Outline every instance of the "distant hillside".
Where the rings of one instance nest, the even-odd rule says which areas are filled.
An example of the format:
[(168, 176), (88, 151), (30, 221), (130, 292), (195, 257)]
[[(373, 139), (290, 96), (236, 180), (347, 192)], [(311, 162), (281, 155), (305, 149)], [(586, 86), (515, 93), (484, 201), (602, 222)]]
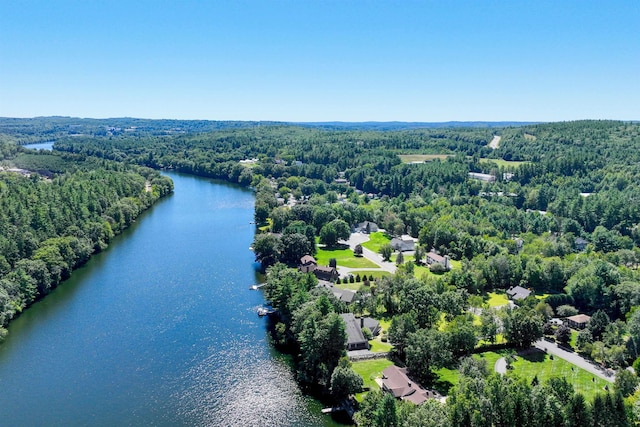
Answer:
[(288, 124), (329, 129), (358, 130), (379, 130), (381, 131), (392, 130), (430, 128), (486, 128), (507, 127), (531, 125), (537, 124), (541, 122), (512, 122), (508, 121), (500, 122), (486, 122), (480, 121), (474, 122), (460, 121), (438, 122), (402, 122), (398, 121), (384, 122), (377, 122), (373, 121), (365, 122), (345, 122), (335, 121), (333, 122), (289, 122)]

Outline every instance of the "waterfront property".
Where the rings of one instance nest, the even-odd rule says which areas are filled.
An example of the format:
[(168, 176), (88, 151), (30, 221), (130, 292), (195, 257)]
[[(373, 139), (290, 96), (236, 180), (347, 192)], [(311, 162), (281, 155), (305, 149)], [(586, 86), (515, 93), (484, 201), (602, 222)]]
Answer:
[(437, 391), (428, 390), (423, 388), (418, 384), (410, 379), (407, 375), (406, 368), (401, 368), (395, 366), (390, 366), (383, 370), (382, 375), (382, 389), (390, 393), (396, 398), (412, 402), (417, 405), (421, 404), (431, 398), (443, 398)]
[(363, 333), (360, 321), (351, 313), (344, 313), (340, 315), (345, 323), (346, 327), (347, 339), (346, 348), (348, 351), (357, 350), (365, 350), (369, 349), (369, 344), (365, 337)]
[(319, 280), (318, 287), (322, 287), (326, 289), (330, 292), (339, 300), (344, 302), (348, 304), (352, 303), (355, 297), (356, 292), (348, 289), (342, 289), (334, 286), (331, 282), (323, 280)]

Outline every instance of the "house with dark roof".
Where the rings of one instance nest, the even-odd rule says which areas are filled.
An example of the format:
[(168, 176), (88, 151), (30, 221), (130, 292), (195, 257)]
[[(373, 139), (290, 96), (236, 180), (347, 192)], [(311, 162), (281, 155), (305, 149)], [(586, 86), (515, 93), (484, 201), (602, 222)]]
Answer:
[(335, 267), (323, 266), (316, 266), (313, 272), (318, 279), (327, 281), (334, 282), (339, 278), (339, 273)]
[(427, 265), (440, 264), (445, 267), (446, 270), (450, 270), (451, 267), (450, 263), (450, 259), (448, 255), (442, 256), (438, 254), (432, 249), (431, 251), (427, 253), (426, 258)]
[(590, 316), (583, 314), (579, 314), (573, 316), (567, 317), (565, 320), (566, 324), (571, 328), (576, 329), (584, 329), (587, 325), (591, 318)]
[(356, 225), (354, 228), (354, 232), (368, 233), (378, 232), (379, 228), (377, 224), (373, 222), (367, 221), (366, 221)]
[(372, 334), (372, 336), (376, 336), (380, 333), (381, 329), (380, 322), (370, 317), (362, 317), (360, 318), (361, 326), (370, 330)]
[(589, 242), (581, 237), (577, 237), (579, 238), (576, 238), (574, 244), (577, 251), (584, 251), (586, 248)]
[(391, 247), (395, 250), (402, 252), (411, 251), (415, 250), (415, 241), (410, 239), (397, 238), (393, 238), (390, 243)]
[(348, 304), (352, 303), (355, 297), (356, 292), (351, 290), (345, 289), (341, 289), (336, 287), (330, 282), (324, 280), (320, 280), (317, 287), (323, 287), (333, 294), (337, 299), (344, 302)]
[(317, 266), (317, 262), (313, 256), (309, 255), (306, 255), (302, 257), (300, 261), (301, 263), (298, 268), (301, 272), (306, 273), (314, 272)]
[(345, 323), (346, 329), (347, 339), (346, 348), (348, 351), (357, 350), (369, 350), (369, 344), (364, 335), (362, 331), (361, 323), (355, 317), (352, 313), (344, 313), (340, 315)]
[(420, 385), (411, 380), (407, 375), (406, 368), (400, 368), (394, 365), (387, 368), (382, 371), (382, 389), (390, 393), (396, 398), (412, 402), (417, 405), (424, 403), (428, 398), (441, 398), (442, 396), (435, 391), (423, 389)]
[(526, 298), (530, 296), (532, 292), (529, 290), (520, 286), (516, 286), (508, 289), (506, 292), (509, 298), (513, 300), (521, 300)]

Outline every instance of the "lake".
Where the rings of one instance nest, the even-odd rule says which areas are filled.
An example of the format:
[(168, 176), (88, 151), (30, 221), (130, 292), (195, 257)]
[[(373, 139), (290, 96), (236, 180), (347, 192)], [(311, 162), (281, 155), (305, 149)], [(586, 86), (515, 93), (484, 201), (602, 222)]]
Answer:
[(254, 233), (253, 218), (254, 196), (251, 191), (206, 179), (170, 173), (175, 185), (175, 194), (162, 200), (141, 216), (131, 228), (114, 240), (108, 250), (95, 256), (50, 295), (27, 310), (10, 325), (8, 338), (0, 347), (0, 424), (11, 426), (194, 426), (319, 426), (334, 425), (331, 419), (320, 414), (320, 404), (300, 393), (287, 360), (272, 349), (269, 343), (264, 318), (257, 317), (256, 310), (264, 301), (261, 291), (250, 291), (249, 286), (258, 280), (253, 254), (249, 249)]

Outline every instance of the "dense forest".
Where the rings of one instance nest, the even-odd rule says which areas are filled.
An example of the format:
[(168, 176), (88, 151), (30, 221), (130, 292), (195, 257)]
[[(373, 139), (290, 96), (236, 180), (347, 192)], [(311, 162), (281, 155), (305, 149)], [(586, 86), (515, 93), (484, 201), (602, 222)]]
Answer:
[[(456, 371), (457, 383), (447, 387), (448, 404), (412, 406), (371, 390), (360, 402), (359, 425), (505, 426), (510, 425), (627, 425), (638, 420), (637, 377), (624, 368), (640, 366), (640, 248), (640, 124), (610, 121), (580, 121), (516, 126), (370, 128), (347, 129), (339, 126), (296, 126), (277, 123), (231, 124), (177, 129), (167, 133), (164, 121), (146, 131), (125, 131), (133, 122), (98, 126), (93, 133), (64, 134), (64, 125), (55, 132), (57, 162), (80, 158), (97, 169), (73, 171), (88, 181), (94, 174), (123, 173), (131, 179), (101, 178), (122, 191), (118, 197), (135, 197), (144, 187), (144, 178), (133, 179), (130, 165), (173, 170), (220, 179), (254, 188), (256, 193), (255, 220), (259, 227), (253, 249), (267, 271), (266, 295), (280, 316), (274, 327), (274, 343), (295, 356), (299, 382), (313, 392), (340, 400), (363, 387), (344, 352), (345, 327), (338, 314), (348, 312), (387, 320), (390, 325), (386, 338), (394, 345), (390, 357), (426, 387), (440, 387), (442, 369)], [(356, 293), (356, 303), (348, 305), (318, 287), (316, 277), (295, 270), (300, 257), (318, 251), (317, 241), (329, 248), (337, 243), (353, 225), (372, 220), (386, 231), (385, 238), (409, 235), (418, 240), (415, 252), (406, 262), (400, 252), (396, 255), (397, 273), (365, 281)], [(490, 349), (523, 350), (542, 337), (566, 346), (599, 365), (619, 372), (611, 388), (588, 398), (561, 379), (526, 381), (516, 375), (495, 375), (476, 358)], [(113, 228), (126, 223), (125, 202), (117, 198), (121, 217), (94, 198), (77, 196), (85, 210)], [(499, 294), (516, 285), (533, 292), (515, 308), (497, 310), (488, 305), (489, 294)], [(24, 142), (47, 137), (37, 131), (40, 125), (18, 122), (3, 125), (6, 141)], [(578, 333), (551, 321), (580, 313), (591, 315), (591, 323)], [(457, 264), (450, 272), (426, 267), (425, 256), (430, 250), (449, 257)], [(15, 270), (23, 257), (33, 261), (35, 250), (21, 257), (20, 247), (5, 253), (6, 265)], [(25, 184), (21, 198), (40, 191), (44, 180), (10, 177)], [(37, 165), (38, 155), (21, 155), (15, 145), (5, 143), (3, 154)], [(47, 241), (62, 233), (52, 226), (37, 228), (37, 242)], [(47, 217), (54, 224), (55, 213), (40, 215), (29, 209), (29, 227)], [(52, 178), (61, 185), (69, 171)], [(488, 144), (499, 136), (498, 147)]]
[(0, 339), (7, 331), (3, 328), (13, 318), (37, 299), (43, 297), (70, 275), (72, 270), (85, 263), (93, 253), (104, 250), (112, 238), (131, 224), (140, 213), (152, 205), (156, 200), (172, 191), (172, 182), (153, 170), (136, 166), (129, 166), (105, 160), (80, 158), (73, 155), (60, 155), (42, 152), (36, 154), (13, 145), (2, 143), (0, 149), (2, 156), (0, 177)]

